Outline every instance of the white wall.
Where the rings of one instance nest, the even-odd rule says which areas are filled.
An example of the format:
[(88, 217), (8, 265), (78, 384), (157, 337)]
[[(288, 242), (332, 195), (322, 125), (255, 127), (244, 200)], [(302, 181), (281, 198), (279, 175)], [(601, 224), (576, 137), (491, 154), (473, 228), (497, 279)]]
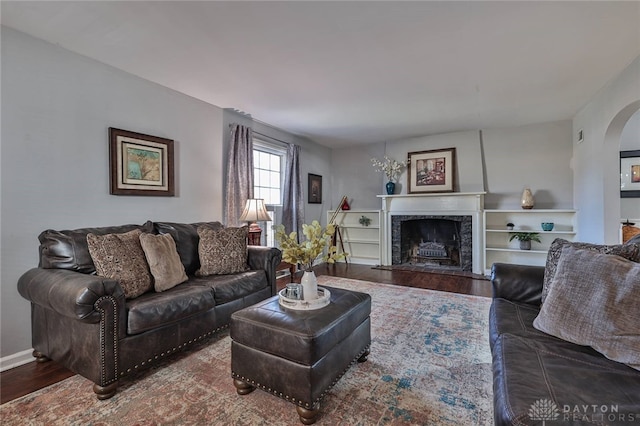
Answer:
[[(1, 323), (1, 358), (12, 356), (31, 349), (29, 303), (18, 294), (16, 286), (19, 275), (38, 264), (38, 234), (46, 229), (73, 229), (82, 227), (142, 223), (147, 220), (186, 222), (223, 219), (223, 198), (229, 121), (236, 118), (219, 108), (13, 30), (2, 27), (1, 39), (1, 190), (1, 271), (0, 275)], [(109, 196), (108, 127), (113, 127), (173, 139), (175, 144), (176, 197)], [(259, 123), (253, 123), (254, 129), (286, 142), (302, 145), (302, 168), (305, 190), (307, 172), (326, 176), (323, 199), (327, 200), (330, 193), (330, 149)], [(306, 205), (307, 218), (323, 218), (327, 205)]]
[[(624, 126), (632, 115), (640, 109), (640, 56), (593, 97), (591, 101), (576, 114), (573, 121), (574, 165), (574, 199), (578, 212), (579, 238), (584, 241), (613, 244), (619, 242), (619, 226), (621, 215), (619, 193), (619, 161), (620, 137)], [(631, 210), (640, 209), (640, 199), (633, 199)], [(583, 130), (584, 140), (578, 144), (576, 136), (579, 130)]]
[[(376, 196), (385, 192), (386, 179), (383, 173), (376, 173), (369, 159), (374, 156), (381, 159), (385, 154), (396, 160), (405, 160), (409, 152), (456, 147), (458, 192), (485, 192), (485, 209), (505, 209), (520, 208), (520, 198), (524, 187), (530, 187), (534, 193), (537, 208), (573, 208), (573, 173), (571, 168), (572, 150), (570, 121), (558, 121), (510, 128), (488, 129), (481, 132), (471, 131), (426, 136), (381, 144), (358, 145), (338, 150), (332, 154), (334, 189), (334, 204), (338, 203), (342, 195), (348, 195), (353, 209), (379, 209), (382, 203)], [(407, 193), (407, 170), (398, 179), (396, 193)]]
[(571, 120), (507, 128), (483, 130), (482, 135), (486, 169), (487, 193), (485, 197), (485, 208), (490, 209), (509, 209), (520, 208), (520, 200), (523, 189), (529, 186), (534, 194), (535, 208), (573, 208), (573, 173), (571, 167), (572, 150), (571, 135)]

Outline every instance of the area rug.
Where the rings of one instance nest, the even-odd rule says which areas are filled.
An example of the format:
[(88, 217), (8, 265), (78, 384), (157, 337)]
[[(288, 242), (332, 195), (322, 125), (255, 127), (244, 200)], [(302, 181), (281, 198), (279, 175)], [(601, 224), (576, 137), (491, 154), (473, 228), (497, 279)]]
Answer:
[[(372, 346), (368, 361), (353, 365), (322, 400), (321, 412), (316, 425), (489, 425), (493, 424), (491, 357), (488, 342), (488, 315), (490, 300), (486, 298), (325, 276), (319, 276), (319, 284), (369, 293), (372, 297)], [(300, 425), (294, 405), (260, 390), (241, 397), (237, 394), (230, 375), (230, 336), (225, 330), (206, 342), (130, 379), (122, 380), (117, 394), (109, 400), (98, 402), (92, 391), (92, 383), (78, 375), (0, 406), (0, 418), (3, 425)]]

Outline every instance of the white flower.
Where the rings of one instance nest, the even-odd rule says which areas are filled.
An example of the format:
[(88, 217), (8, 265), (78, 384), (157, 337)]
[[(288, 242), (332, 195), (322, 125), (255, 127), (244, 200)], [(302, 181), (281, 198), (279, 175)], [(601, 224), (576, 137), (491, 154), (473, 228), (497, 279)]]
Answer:
[(399, 162), (392, 159), (385, 155), (384, 157), (384, 161), (381, 161), (376, 158), (371, 159), (372, 164), (377, 171), (384, 172), (386, 176), (389, 181), (393, 182), (396, 178), (407, 165), (407, 161)]

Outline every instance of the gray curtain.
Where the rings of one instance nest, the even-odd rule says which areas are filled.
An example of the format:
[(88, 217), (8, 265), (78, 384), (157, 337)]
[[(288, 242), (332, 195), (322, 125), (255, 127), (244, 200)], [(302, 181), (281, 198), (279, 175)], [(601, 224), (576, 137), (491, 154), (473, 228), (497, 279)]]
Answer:
[(300, 235), (301, 230), (304, 217), (303, 193), (300, 172), (299, 158), (300, 150), (300, 146), (290, 144), (287, 151), (287, 165), (285, 171), (283, 202), (282, 222), (287, 233), (295, 231)]
[(227, 173), (226, 198), (225, 221), (227, 226), (238, 226), (243, 225), (238, 220), (242, 213), (247, 199), (253, 198), (253, 184), (254, 180), (253, 167), (253, 138), (252, 129), (238, 124), (230, 124), (231, 137), (228, 160)]

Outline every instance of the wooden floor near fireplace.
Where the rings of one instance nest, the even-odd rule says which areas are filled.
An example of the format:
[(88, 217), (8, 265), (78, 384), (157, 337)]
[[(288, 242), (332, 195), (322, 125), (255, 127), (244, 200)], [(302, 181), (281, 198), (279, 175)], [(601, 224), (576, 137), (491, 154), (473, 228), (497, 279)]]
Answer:
[[(366, 265), (348, 264), (341, 263), (333, 265), (319, 265), (315, 269), (317, 275), (326, 275), (420, 288), (480, 296), (491, 297), (491, 283), (484, 279), (446, 274), (430, 273), (402, 270), (392, 270), (376, 269)], [(54, 361), (42, 363), (32, 362), (0, 373), (0, 403), (7, 402), (70, 377), (74, 374)], [(278, 285), (281, 289), (289, 281), (289, 277), (278, 279)]]

